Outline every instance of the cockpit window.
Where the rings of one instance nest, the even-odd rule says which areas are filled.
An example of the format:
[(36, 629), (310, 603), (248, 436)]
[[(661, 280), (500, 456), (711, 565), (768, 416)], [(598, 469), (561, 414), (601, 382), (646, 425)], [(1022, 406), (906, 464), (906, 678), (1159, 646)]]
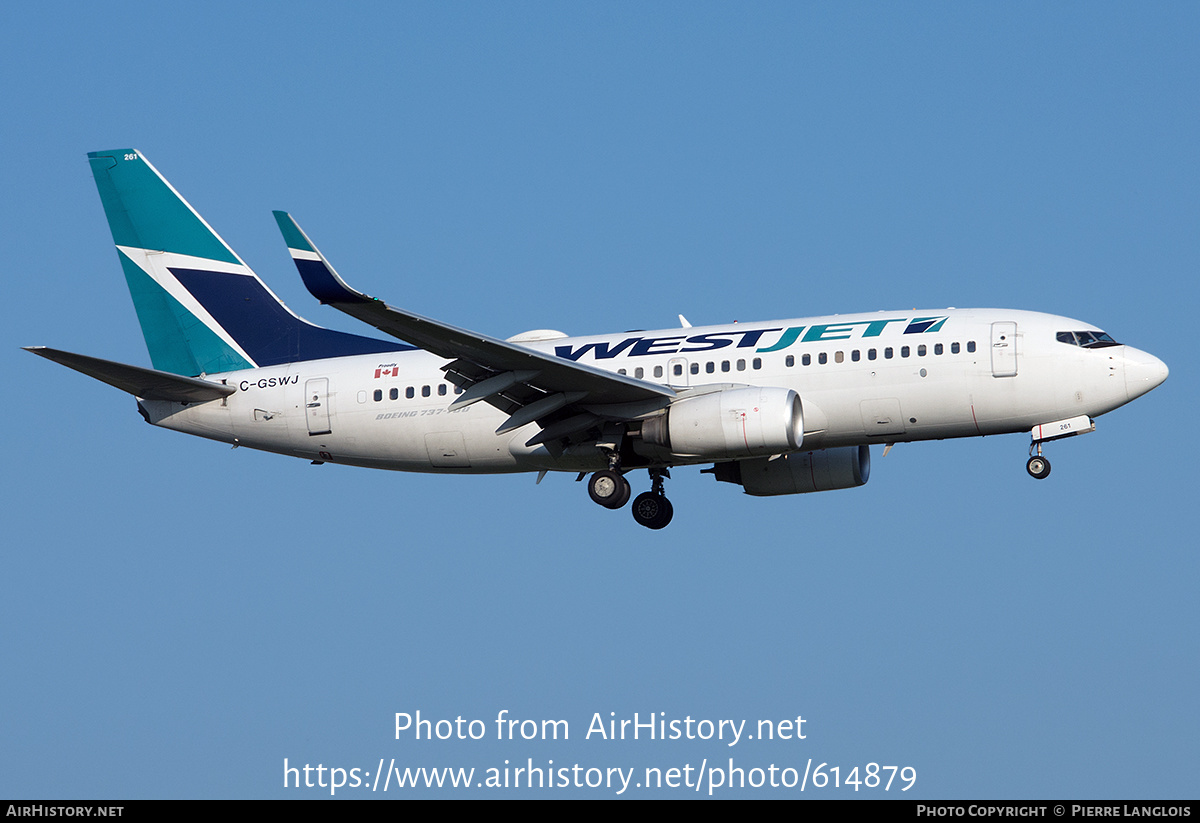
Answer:
[(1056, 338), (1060, 342), (1087, 348), (1100, 348), (1121, 345), (1109, 335), (1101, 331), (1065, 331), (1057, 333)]

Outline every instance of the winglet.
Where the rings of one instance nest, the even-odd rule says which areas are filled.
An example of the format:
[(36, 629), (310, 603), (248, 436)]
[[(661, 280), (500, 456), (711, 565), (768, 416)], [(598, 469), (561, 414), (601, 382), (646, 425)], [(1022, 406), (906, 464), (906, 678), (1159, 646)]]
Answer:
[(351, 288), (347, 285), (288, 213), (276, 209), (273, 213), (294, 262), (308, 291), (322, 304), (339, 303), (370, 302), (374, 299)]

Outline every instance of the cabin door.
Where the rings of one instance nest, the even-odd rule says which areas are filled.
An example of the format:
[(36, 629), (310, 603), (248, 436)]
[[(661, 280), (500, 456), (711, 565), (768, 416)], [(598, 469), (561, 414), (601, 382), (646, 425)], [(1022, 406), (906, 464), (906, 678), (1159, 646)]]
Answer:
[(310, 436), (322, 435), (331, 433), (329, 402), (329, 378), (314, 378), (306, 381), (305, 386), (305, 401), (308, 432)]
[(994, 377), (1009, 377), (1017, 375), (1017, 326), (1015, 322), (996, 322), (992, 324), (991, 353), (992, 372)]

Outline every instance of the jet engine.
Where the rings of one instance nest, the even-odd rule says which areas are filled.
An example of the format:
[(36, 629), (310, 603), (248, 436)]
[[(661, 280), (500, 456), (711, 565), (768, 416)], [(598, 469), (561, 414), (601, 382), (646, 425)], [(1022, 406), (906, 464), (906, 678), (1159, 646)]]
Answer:
[(705, 472), (714, 474), (718, 481), (741, 484), (748, 495), (763, 496), (804, 493), (857, 487), (865, 484), (870, 476), (870, 454), (868, 446), (862, 445), (788, 454), (775, 458), (758, 458), (717, 464)]
[(675, 400), (663, 414), (646, 420), (642, 424), (642, 440), (647, 444), (664, 448), (676, 455), (720, 459), (782, 454), (797, 450), (803, 442), (804, 428), (801, 401), (795, 390), (775, 387), (748, 387), (721, 391)]

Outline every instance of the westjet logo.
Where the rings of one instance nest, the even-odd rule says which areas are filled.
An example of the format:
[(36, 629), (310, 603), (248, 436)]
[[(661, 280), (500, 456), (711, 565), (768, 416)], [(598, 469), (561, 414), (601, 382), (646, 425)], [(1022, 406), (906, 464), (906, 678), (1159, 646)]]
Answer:
[(752, 349), (758, 354), (780, 351), (796, 344), (880, 337), (890, 326), (892, 331), (904, 323), (903, 334), (935, 333), (942, 330), (949, 316), (902, 318), (850, 321), (781, 328), (739, 329), (690, 336), (652, 337), (630, 337), (615, 343), (607, 341), (586, 343), (576, 348), (570, 345), (554, 347), (556, 355), (576, 362), (590, 352), (595, 360), (612, 359), (620, 355), (637, 356), (710, 352), (725, 348)]

